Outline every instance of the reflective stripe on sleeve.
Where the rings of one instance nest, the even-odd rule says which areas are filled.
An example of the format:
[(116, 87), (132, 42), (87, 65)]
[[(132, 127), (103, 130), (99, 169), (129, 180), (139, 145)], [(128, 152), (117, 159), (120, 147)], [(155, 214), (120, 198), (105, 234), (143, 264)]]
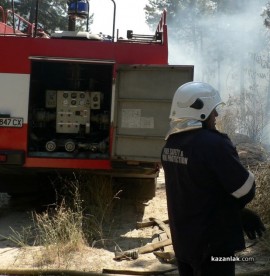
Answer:
[(232, 194), (234, 197), (239, 198), (245, 195), (249, 192), (253, 185), (255, 179), (253, 174), (249, 171), (249, 175), (246, 181), (239, 189), (232, 193)]

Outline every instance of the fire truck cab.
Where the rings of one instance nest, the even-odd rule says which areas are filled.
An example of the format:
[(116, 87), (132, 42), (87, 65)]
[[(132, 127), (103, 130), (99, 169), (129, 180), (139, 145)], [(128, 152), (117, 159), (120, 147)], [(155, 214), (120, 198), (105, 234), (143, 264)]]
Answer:
[(168, 128), (168, 118), (172, 97), (178, 86), (193, 79), (193, 66), (168, 65), (168, 47), (166, 17), (166, 11), (162, 15), (154, 35), (141, 35), (128, 31), (127, 38), (114, 37), (114, 33), (110, 36), (103, 36), (85, 31), (75, 31), (76, 18), (89, 16), (89, 1), (69, 1), (68, 11), (69, 19), (69, 30), (57, 32), (49, 35), (38, 29), (38, 12), (34, 23), (21, 18), (14, 10), (5, 10), (0, 6), (0, 41), (2, 53), (0, 68), (0, 192), (18, 193), (27, 190), (27, 181), (21, 181), (29, 177), (36, 177), (36, 184), (41, 181), (40, 175), (46, 176), (56, 172), (72, 172), (78, 170), (86, 170), (92, 173), (105, 174), (148, 188), (144, 191), (146, 198), (154, 195), (155, 182), (158, 174), (161, 148)]

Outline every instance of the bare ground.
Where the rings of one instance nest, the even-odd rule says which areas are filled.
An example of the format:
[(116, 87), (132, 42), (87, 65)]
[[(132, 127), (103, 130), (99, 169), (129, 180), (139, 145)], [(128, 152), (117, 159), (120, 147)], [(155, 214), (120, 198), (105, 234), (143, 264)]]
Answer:
[[(123, 202), (117, 210), (118, 214), (112, 221), (110, 232), (106, 228), (106, 240), (100, 236), (91, 246), (83, 246), (76, 252), (71, 252), (62, 257), (60, 253), (54, 252), (54, 257), (52, 262), (50, 248), (45, 249), (38, 246), (33, 246), (18, 248), (8, 237), (14, 235), (14, 231), (21, 231), (22, 226), (27, 227), (32, 225), (31, 211), (23, 210), (20, 207), (11, 207), (8, 198), (3, 196), (0, 199), (1, 204), (0, 215), (0, 274), (6, 269), (16, 268), (45, 269), (65, 269), (72, 270), (101, 272), (105, 269), (143, 271), (147, 270), (162, 271), (176, 269), (173, 273), (177, 273), (177, 267), (173, 264), (165, 262), (164, 260), (156, 257), (153, 253), (139, 254), (138, 259), (126, 259), (119, 261), (114, 260), (115, 251), (123, 251), (133, 249), (151, 243), (155, 232), (157, 228), (149, 227), (138, 229), (136, 227), (136, 222), (154, 217), (160, 220), (167, 220), (166, 196), (164, 186), (164, 179), (162, 171), (158, 180), (158, 188), (155, 197), (148, 202), (140, 205), (129, 202)], [(239, 253), (238, 256), (253, 257), (255, 261), (247, 262), (236, 262), (236, 269), (237, 273), (251, 272), (270, 268), (270, 253), (265, 246), (265, 242), (257, 241), (254, 243), (247, 243), (248, 247), (245, 251)], [(171, 247), (164, 250), (172, 251)], [(13, 208), (12, 213), (8, 210)], [(258, 274), (261, 275), (270, 275), (270, 274)]]

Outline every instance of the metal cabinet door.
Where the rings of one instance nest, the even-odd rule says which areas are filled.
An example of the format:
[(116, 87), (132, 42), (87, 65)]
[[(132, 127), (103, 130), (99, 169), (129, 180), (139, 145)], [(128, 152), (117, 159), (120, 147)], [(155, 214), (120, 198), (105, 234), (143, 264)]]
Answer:
[(169, 116), (172, 99), (176, 90), (180, 85), (193, 80), (194, 66), (154, 66), (140, 65), (138, 66), (125, 66), (121, 67), (117, 70), (114, 121), (115, 129), (112, 156), (113, 159), (135, 161), (140, 161), (159, 162), (161, 150), (164, 143), (164, 138), (169, 128)]

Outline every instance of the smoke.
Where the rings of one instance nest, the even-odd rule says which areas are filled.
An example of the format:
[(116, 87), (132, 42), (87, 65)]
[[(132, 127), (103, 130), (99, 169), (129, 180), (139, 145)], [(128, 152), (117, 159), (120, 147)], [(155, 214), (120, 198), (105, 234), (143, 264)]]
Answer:
[[(268, 30), (264, 25), (264, 19), (262, 16), (262, 12), (267, 3), (267, 0), (239, 1), (235, 2), (241, 3), (245, 2), (245, 5), (238, 4), (238, 8), (235, 12), (227, 13), (215, 12), (216, 6), (212, 6), (213, 14), (202, 16), (194, 16), (194, 9), (186, 12), (187, 20), (193, 12), (192, 33), (185, 24), (180, 26), (178, 17), (183, 16), (183, 12), (179, 13), (175, 20), (168, 23), (169, 45), (169, 64), (185, 64), (194, 65), (195, 69), (194, 81), (199, 81), (208, 82), (220, 91), (221, 96), (225, 102), (233, 96), (238, 95), (243, 101), (247, 101), (248, 95), (252, 95), (252, 106), (248, 108), (254, 112), (256, 118), (256, 109), (263, 109), (265, 116), (261, 126), (266, 134), (260, 136), (269, 137), (268, 125), (270, 112), (270, 68), (269, 37)], [(181, 22), (185, 22), (182, 18)]]
[[(195, 65), (195, 80), (210, 82), (214, 86), (219, 89), (222, 96), (227, 97), (231, 94), (239, 93), (241, 89), (247, 89), (253, 76), (256, 75), (258, 84), (265, 85), (265, 78), (269, 80), (269, 73), (265, 64), (268, 64), (267, 56), (268, 52), (267, 37), (267, 30), (263, 24), (263, 19), (261, 15), (266, 0), (263, 1), (257, 0), (244, 2), (253, 2), (233, 14), (217, 14), (206, 17), (194, 18), (195, 31), (191, 41), (186, 40), (187, 35), (181, 30), (182, 26), (177, 25), (173, 22), (168, 23), (169, 41), (169, 64), (191, 64)], [(245, 78), (246, 87), (242, 86), (240, 78)], [(177, 36), (174, 34), (178, 32)]]

